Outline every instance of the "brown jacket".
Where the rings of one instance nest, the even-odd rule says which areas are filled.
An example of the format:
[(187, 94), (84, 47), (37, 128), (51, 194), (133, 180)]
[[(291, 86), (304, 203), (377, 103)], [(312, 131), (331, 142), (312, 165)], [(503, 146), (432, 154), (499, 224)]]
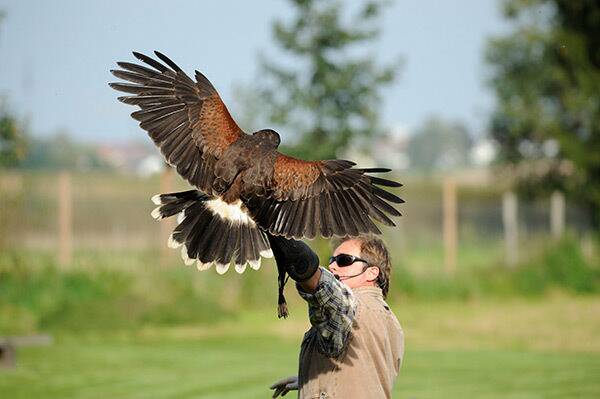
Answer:
[(393, 385), (401, 366), (404, 348), (403, 331), (397, 319), (384, 300), (380, 287), (359, 287), (352, 290), (357, 302), (356, 313), (345, 350), (336, 358), (329, 358), (318, 351), (315, 327), (311, 328), (305, 335), (302, 343), (299, 362), (299, 399), (326, 398), (367, 399), (391, 398)]

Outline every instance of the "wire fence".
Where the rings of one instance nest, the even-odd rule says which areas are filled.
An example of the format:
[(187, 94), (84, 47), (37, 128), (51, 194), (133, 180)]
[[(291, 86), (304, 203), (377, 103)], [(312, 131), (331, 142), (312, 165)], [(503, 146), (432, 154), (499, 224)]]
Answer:
[[(145, 178), (135, 176), (103, 173), (55, 173), (11, 172), (0, 175), (0, 247), (13, 249), (55, 251), (61, 263), (70, 263), (72, 251), (99, 250), (160, 250), (165, 258), (178, 257), (178, 252), (166, 248), (166, 240), (175, 221), (156, 222), (149, 216), (154, 206), (150, 200), (155, 193), (189, 189), (187, 184), (171, 173)], [(593, 231), (588, 216), (584, 210), (566, 202), (561, 193), (535, 201), (524, 201), (514, 197), (514, 204), (510, 204), (509, 194), (494, 187), (462, 187), (460, 182), (450, 177), (442, 181), (411, 181), (395, 192), (407, 201), (399, 207), (403, 217), (396, 219), (398, 228), (384, 228), (384, 235), (394, 258), (407, 261), (409, 267), (425, 269), (441, 269), (451, 274), (466, 263), (475, 265), (496, 263), (513, 264), (526, 257), (535, 247), (534, 243), (544, 241), (568, 231), (583, 239)]]

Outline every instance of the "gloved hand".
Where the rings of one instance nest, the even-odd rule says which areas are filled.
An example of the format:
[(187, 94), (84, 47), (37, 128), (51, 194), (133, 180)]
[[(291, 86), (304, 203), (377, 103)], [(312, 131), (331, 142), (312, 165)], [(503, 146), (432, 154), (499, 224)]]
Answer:
[(298, 380), (297, 376), (290, 376), (279, 381), (270, 386), (270, 389), (274, 389), (272, 398), (278, 397), (279, 395), (284, 396), (291, 390), (298, 390)]
[(292, 239), (287, 239), (282, 236), (273, 236), (268, 233), (268, 239), (278, 267), (284, 268), (291, 278), (297, 281), (304, 281), (310, 278), (317, 271), (319, 264), (319, 259), (316, 253), (307, 245), (304, 242)]

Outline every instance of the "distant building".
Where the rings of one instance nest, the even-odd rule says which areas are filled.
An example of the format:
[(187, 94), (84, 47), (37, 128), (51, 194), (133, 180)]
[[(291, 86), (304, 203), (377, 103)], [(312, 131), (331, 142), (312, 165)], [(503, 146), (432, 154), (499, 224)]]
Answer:
[(487, 166), (496, 158), (497, 150), (492, 140), (485, 138), (474, 143), (473, 147), (471, 149), (470, 155), (471, 161), (474, 166)]
[(164, 162), (162, 157), (155, 148), (136, 142), (129, 142), (127, 143), (103, 144), (98, 146), (97, 153), (99, 158), (118, 171), (124, 173), (134, 174), (145, 177), (158, 173), (163, 170)]
[(372, 149), (372, 153), (377, 161), (377, 165), (390, 168), (396, 170), (407, 170), (410, 166), (410, 160), (407, 153), (407, 149), (409, 140), (408, 136), (402, 136), (391, 134), (387, 134), (374, 141)]
[(347, 150), (337, 156), (343, 159), (350, 159), (357, 163), (361, 167), (377, 166), (382, 167), (387, 167), (399, 171), (408, 169), (410, 165), (407, 149), (409, 140), (409, 136), (407, 130), (401, 127), (396, 127), (391, 129), (383, 135), (372, 138), (368, 140), (369, 146), (365, 145), (362, 141), (357, 141), (350, 145)]
[(148, 156), (144, 158), (139, 162), (137, 170), (137, 174), (143, 177), (146, 177), (162, 172), (165, 166), (165, 163), (162, 156), (157, 155), (159, 154), (154, 154)]

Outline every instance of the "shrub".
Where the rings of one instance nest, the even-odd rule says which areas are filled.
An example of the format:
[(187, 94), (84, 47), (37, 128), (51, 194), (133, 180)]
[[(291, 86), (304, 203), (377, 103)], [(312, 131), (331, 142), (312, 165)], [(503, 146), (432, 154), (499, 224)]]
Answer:
[[(154, 274), (146, 272), (137, 274), (108, 268), (104, 265), (97, 265), (92, 269), (59, 269), (50, 256), (38, 256), (34, 258), (29, 254), (11, 251), (0, 255), (0, 335), (27, 333), (43, 330), (69, 329), (74, 331), (89, 330), (110, 330), (136, 327), (145, 324), (170, 324), (200, 322), (208, 323), (230, 315), (219, 306), (217, 299), (211, 299), (194, 288), (191, 280), (184, 275), (165, 270)], [(144, 289), (140, 279), (151, 279), (150, 285), (155, 289)]]

